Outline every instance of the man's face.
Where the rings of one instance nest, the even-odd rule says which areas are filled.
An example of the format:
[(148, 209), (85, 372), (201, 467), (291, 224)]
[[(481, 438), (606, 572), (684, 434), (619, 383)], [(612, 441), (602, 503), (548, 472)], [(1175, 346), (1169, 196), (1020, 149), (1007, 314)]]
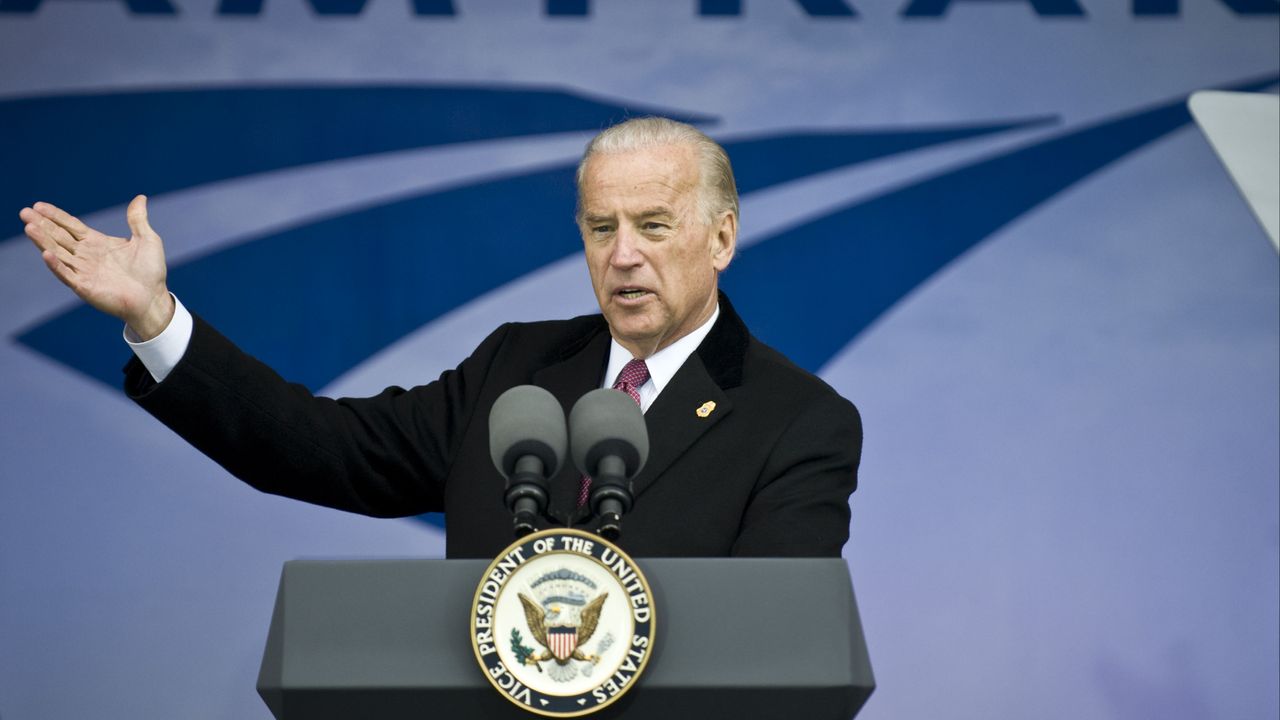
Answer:
[(644, 359), (695, 329), (711, 316), (717, 300), (717, 273), (729, 264), (736, 242), (736, 217), (726, 211), (708, 225), (698, 208), (699, 170), (694, 149), (684, 145), (669, 145), (623, 153), (594, 155), (587, 161), (581, 191), (579, 225), (583, 236), (588, 267), (596, 297), (614, 338), (635, 356)]

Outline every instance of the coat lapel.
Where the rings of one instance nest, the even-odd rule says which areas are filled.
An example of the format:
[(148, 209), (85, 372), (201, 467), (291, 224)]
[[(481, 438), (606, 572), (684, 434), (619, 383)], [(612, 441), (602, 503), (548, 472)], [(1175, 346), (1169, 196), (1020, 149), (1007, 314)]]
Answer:
[[(745, 326), (725, 295), (720, 293), (720, 317), (694, 353), (685, 362), (645, 415), (650, 438), (650, 451), (648, 461), (633, 483), (633, 493), (637, 497), (661, 477), (666, 470), (697, 440), (732, 411), (732, 404), (725, 391), (742, 385), (744, 359), (750, 336)], [(696, 481), (695, 477), (683, 481)]]
[(645, 421), (649, 432), (650, 448), (647, 462), (633, 482), (633, 493), (637, 498), (654, 483), (682, 454), (711, 428), (732, 411), (732, 403), (722, 389), (709, 375), (699, 356), (695, 352), (684, 364), (645, 414)]

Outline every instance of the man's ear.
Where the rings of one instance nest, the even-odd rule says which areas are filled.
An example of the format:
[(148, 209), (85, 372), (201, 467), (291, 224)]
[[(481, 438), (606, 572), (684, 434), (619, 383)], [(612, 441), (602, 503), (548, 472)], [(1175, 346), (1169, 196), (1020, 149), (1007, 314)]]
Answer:
[(737, 223), (737, 215), (730, 210), (722, 213), (710, 239), (710, 246), (712, 263), (717, 271), (722, 271), (728, 266), (736, 251)]

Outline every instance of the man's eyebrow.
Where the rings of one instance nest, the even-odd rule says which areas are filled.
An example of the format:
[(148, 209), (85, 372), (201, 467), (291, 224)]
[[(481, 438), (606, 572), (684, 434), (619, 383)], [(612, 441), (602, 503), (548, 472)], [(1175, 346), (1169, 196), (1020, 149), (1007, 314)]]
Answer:
[[(656, 206), (646, 209), (635, 214), (634, 218), (638, 220), (643, 220), (657, 218), (672, 218), (676, 215), (670, 208), (662, 206)], [(615, 222), (615, 216), (611, 214), (587, 213), (580, 216), (580, 222), (587, 224), (591, 224), (611, 222)]]
[(647, 209), (637, 214), (637, 219), (645, 219), (657, 217), (673, 217), (674, 215), (673, 211), (666, 207), (659, 206)]

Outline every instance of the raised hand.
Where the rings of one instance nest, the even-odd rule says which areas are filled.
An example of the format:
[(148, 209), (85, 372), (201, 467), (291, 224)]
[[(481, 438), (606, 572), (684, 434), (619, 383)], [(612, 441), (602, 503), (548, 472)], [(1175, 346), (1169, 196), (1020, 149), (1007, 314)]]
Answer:
[(92, 306), (125, 322), (144, 340), (153, 338), (167, 326), (174, 312), (174, 304), (166, 285), (167, 272), (162, 241), (148, 223), (145, 196), (139, 195), (128, 205), (127, 218), (133, 237), (127, 239), (106, 235), (89, 227), (73, 216), (51, 204), (40, 202), (20, 211), (26, 234), (41, 251), (43, 260), (56, 277)]

